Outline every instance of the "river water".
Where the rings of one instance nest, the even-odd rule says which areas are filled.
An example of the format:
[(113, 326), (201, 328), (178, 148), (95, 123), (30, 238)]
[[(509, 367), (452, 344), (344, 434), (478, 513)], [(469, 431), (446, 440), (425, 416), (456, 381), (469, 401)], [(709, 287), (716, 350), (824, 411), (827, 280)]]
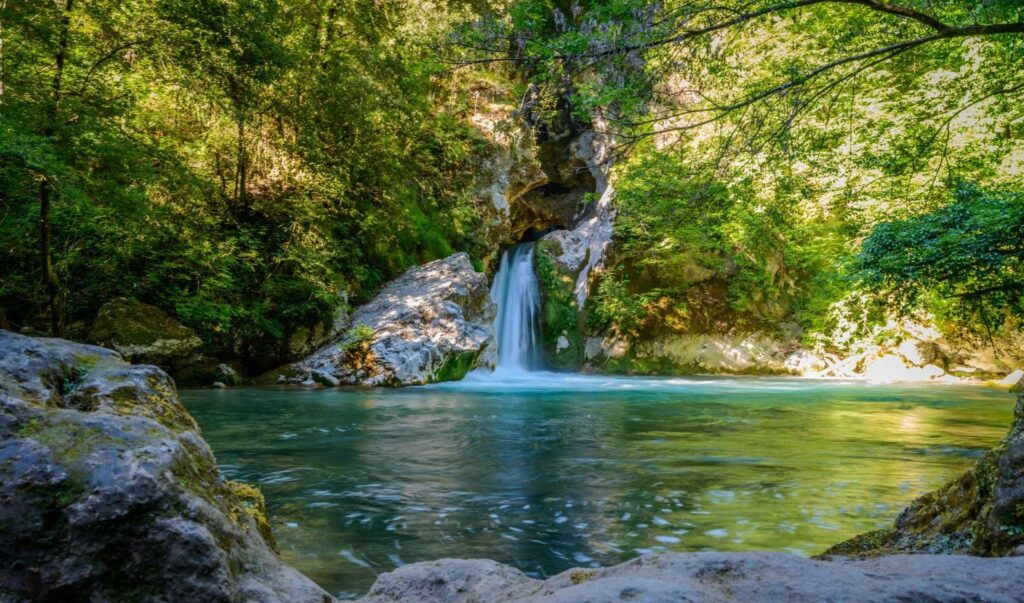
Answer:
[(482, 557), (510, 563), (535, 576), (547, 576), (574, 566), (608, 565), (656, 551), (743, 550), (770, 549), (811, 555), (850, 536), (889, 524), (906, 503), (956, 475), (1006, 432), (1012, 411), (1011, 396), (979, 387), (929, 386), (904, 387), (762, 378), (644, 379), (533, 373), (526, 379), (501, 379), (478, 374), (460, 383), (399, 389), (250, 388), (182, 391), (183, 401), (199, 422), (226, 476), (261, 485), (284, 559), (332, 592), (346, 597), (364, 593), (377, 575), (404, 563), (448, 557)]
[(1012, 396), (978, 386), (899, 386), (767, 378), (628, 378), (545, 372), (539, 348), (540, 295), (533, 269), (533, 243), (523, 243), (504, 251), (491, 293), (499, 309), (494, 326), (499, 350), (495, 370), (477, 370), (460, 382), (399, 389), (252, 388), (184, 391), (181, 398), (199, 422), (227, 477), (261, 485), (284, 559), (336, 595), (349, 598), (365, 593), (377, 575), (406, 563), (448, 557), (496, 559), (540, 578), (577, 566), (609, 565), (659, 551), (778, 550), (809, 556), (856, 534), (886, 526), (908, 502), (958, 474), (1006, 433), (1012, 411)]

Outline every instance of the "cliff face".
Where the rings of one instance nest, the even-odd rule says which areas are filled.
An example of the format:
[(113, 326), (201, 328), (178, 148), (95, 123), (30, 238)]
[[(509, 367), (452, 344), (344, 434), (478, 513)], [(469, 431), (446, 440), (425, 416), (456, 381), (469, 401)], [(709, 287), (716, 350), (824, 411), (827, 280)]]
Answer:
[(327, 601), (332, 597), (277, 558), (260, 491), (250, 486), (224, 480), (193, 419), (179, 402), (174, 384), (162, 370), (152, 366), (126, 364), (115, 351), (56, 339), (31, 338), (0, 330), (0, 599), (16, 601)]

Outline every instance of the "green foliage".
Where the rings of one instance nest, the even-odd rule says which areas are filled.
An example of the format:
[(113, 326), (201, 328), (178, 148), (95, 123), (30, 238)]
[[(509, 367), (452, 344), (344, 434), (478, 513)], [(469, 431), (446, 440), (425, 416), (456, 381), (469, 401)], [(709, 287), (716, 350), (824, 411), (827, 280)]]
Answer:
[[(855, 258), (859, 241), (881, 222), (918, 217), (946, 204), (946, 180), (969, 180), (992, 191), (1015, 187), (1024, 163), (1024, 85), (1017, 67), (1024, 58), (1024, 34), (1006, 34), (937, 38), (900, 52), (860, 56), (934, 32), (926, 24), (856, 3), (832, 2), (793, 8), (771, 0), (715, 4), (685, 1), (599, 0), (571, 4), (555, 1), (521, 0), (511, 18), (482, 33), (481, 43), (462, 49), (468, 57), (506, 53), (523, 60), (541, 92), (560, 99), (568, 95), (580, 121), (597, 112), (629, 158), (615, 169), (618, 210), (611, 268), (597, 287), (589, 319), (598, 330), (614, 325), (634, 334), (647, 329), (764, 328), (791, 320), (814, 332), (834, 327), (836, 304), (857, 305), (860, 323), (883, 321), (894, 311), (882, 290), (922, 291), (921, 301), (936, 314), (976, 324), (978, 319), (953, 307), (975, 298), (980, 288), (1006, 289), (1018, 270), (979, 248), (993, 242), (961, 232), (975, 249), (963, 253), (989, 266), (934, 256), (939, 271), (943, 261), (956, 269), (980, 271), (975, 283), (961, 282), (942, 294), (934, 274), (925, 286), (921, 269), (897, 266), (911, 257), (891, 255), (885, 278), (864, 297)], [(1021, 22), (1023, 5), (1013, 1), (923, 2), (895, 2), (933, 16), (950, 28)], [(504, 33), (520, 42), (511, 52), (489, 44)], [(739, 21), (704, 36), (691, 32), (734, 18)], [(1005, 307), (1011, 294), (997, 293), (1005, 299), (984, 302)], [(1002, 251), (1014, 253), (1007, 234)], [(1000, 278), (988, 273), (1002, 265)]]
[(648, 312), (645, 302), (649, 301), (649, 297), (630, 293), (628, 289), (628, 280), (615, 274), (611, 273), (602, 278), (588, 308), (588, 321), (591, 328), (602, 330), (612, 325), (616, 325), (626, 333), (635, 333), (639, 328)]
[[(543, 297), (541, 312), (543, 346), (547, 353), (547, 360), (551, 366), (561, 369), (578, 369), (582, 360), (582, 339), (580, 325), (580, 313), (576, 307), (575, 286), (575, 279), (571, 273), (567, 273), (553, 257), (558, 255), (557, 245), (542, 241), (536, 245), (534, 265)], [(558, 350), (558, 339), (564, 336), (569, 343), (569, 347)]]
[(345, 0), (282, 2), (277, 0), (127, 1), (75, 2), (69, 16), (62, 88), (51, 95), (63, 23), (62, 2), (9, 2), (3, 14), (4, 92), (0, 106), (0, 265), (0, 307), (14, 327), (45, 325), (46, 295), (42, 285), (37, 200), (40, 179), (46, 177), (55, 190), (52, 214), (55, 261), (69, 323), (90, 321), (101, 304), (115, 296), (132, 297), (162, 307), (196, 330), (215, 354), (238, 357), (257, 370), (285, 360), (288, 337), (305, 327), (328, 322), (346, 290), (354, 303), (367, 299), (386, 281), (410, 266), (461, 250), (483, 256), (481, 219), (474, 210), (475, 168), (490, 144), (465, 119), (471, 107), (462, 83), (476, 81), (476, 72), (461, 72), (459, 81), (440, 71), (430, 49), (466, 9), (407, 1), (378, 5)]
[(952, 302), (954, 311), (966, 316), (989, 308), (996, 309), (993, 318), (998, 318), (1007, 310), (1018, 313), (1024, 310), (1021, 294), (1024, 290), (1024, 195), (1019, 192), (986, 190), (969, 183), (962, 183), (956, 188), (953, 203), (916, 217), (879, 224), (864, 242), (858, 258), (862, 276), (867, 286), (890, 294), (906, 305), (927, 300), (930, 293)]
[(604, 328), (611, 324), (635, 335), (648, 326), (659, 330), (713, 328), (716, 322), (770, 328), (788, 313), (824, 302), (812, 300), (816, 296), (831, 297), (839, 292), (822, 290), (832, 279), (839, 263), (849, 252), (842, 247), (842, 239), (836, 231), (841, 225), (806, 219), (786, 195), (759, 196), (748, 181), (726, 182), (705, 176), (698, 165), (679, 154), (644, 146), (636, 150), (633, 159), (616, 169), (617, 213), (613, 260), (618, 267), (603, 277), (596, 290), (591, 319), (594, 328)]
[(357, 348), (361, 346), (372, 339), (375, 333), (373, 329), (364, 323), (360, 322), (351, 328), (345, 335), (342, 341), (338, 346), (340, 350), (346, 352)]

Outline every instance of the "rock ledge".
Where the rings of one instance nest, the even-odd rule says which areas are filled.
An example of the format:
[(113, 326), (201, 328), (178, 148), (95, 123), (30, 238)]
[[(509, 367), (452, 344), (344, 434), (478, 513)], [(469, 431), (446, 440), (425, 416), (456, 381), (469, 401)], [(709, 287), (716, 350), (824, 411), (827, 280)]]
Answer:
[(531, 579), (517, 570), (492, 561), (450, 559), (412, 564), (380, 576), (363, 603), (384, 603), (415, 600), (419, 603), (524, 602), (550, 603), (639, 601), (644, 602), (757, 602), (974, 601), (1009, 602), (1021, 600), (1024, 583), (1024, 557), (990, 559), (940, 555), (898, 555), (861, 560), (839, 559), (829, 561), (805, 559), (787, 553), (758, 553), (674, 553), (642, 557), (607, 569), (574, 569), (545, 580)]

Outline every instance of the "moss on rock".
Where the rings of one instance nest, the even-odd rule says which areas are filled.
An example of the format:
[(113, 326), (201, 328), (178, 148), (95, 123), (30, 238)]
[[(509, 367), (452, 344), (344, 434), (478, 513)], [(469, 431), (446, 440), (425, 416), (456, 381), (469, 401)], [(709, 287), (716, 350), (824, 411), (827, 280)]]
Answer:
[(90, 339), (97, 344), (115, 349), (130, 361), (162, 365), (185, 358), (191, 358), (203, 343), (193, 331), (175, 320), (160, 308), (128, 298), (115, 298), (101, 307), (90, 331)]
[(431, 382), (457, 381), (463, 379), (476, 364), (477, 360), (480, 355), (480, 351), (468, 351), (446, 357), (440, 366), (436, 369), (431, 377)]
[(58, 339), (34, 339), (0, 330), (0, 582), (7, 590), (4, 600), (96, 601), (325, 601), (331, 597), (276, 558), (263, 499), (254, 487), (224, 481), (207, 444), (200, 437), (197, 425), (178, 400), (174, 384), (164, 372), (154, 366), (125, 364), (114, 352)]

